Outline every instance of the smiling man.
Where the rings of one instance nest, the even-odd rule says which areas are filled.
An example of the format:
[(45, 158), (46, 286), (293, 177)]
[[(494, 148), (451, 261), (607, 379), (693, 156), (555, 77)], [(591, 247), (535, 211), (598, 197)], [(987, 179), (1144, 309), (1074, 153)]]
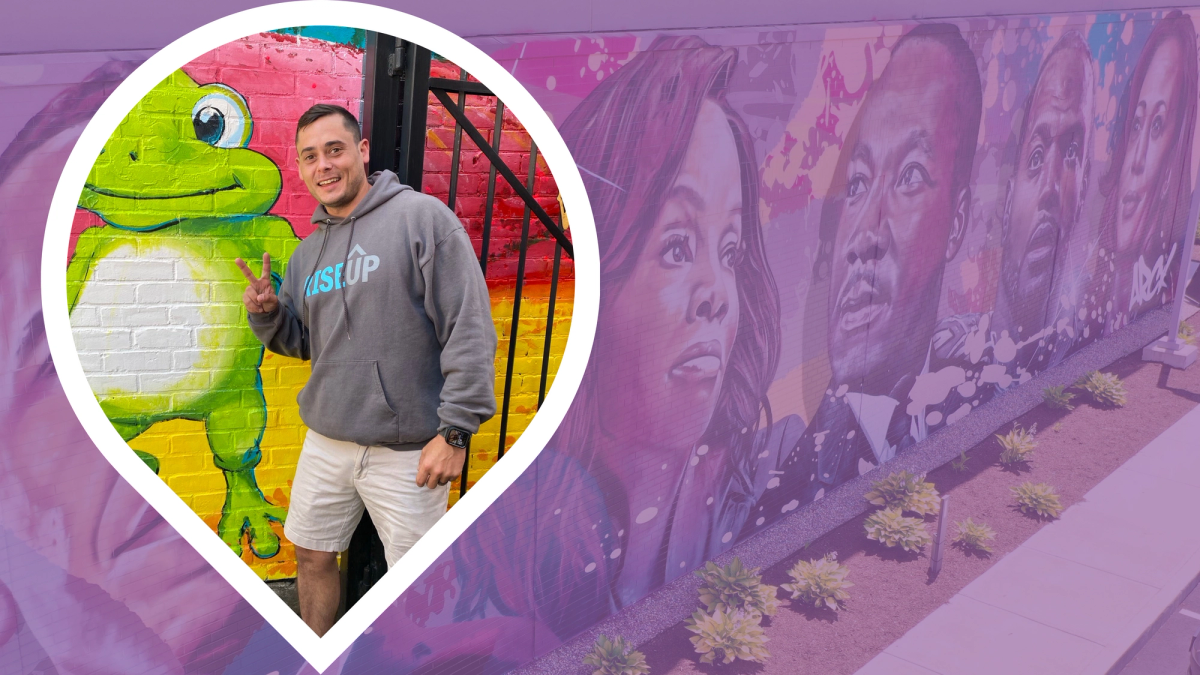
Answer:
[(379, 532), (390, 567), (446, 512), (449, 484), (462, 473), (470, 437), (495, 411), (493, 362), (497, 344), (487, 288), (471, 243), (459, 219), (441, 202), (401, 184), (393, 172), (364, 173), (369, 150), (354, 116), (339, 106), (315, 105), (297, 121), (297, 166), (305, 185), (319, 204), (311, 220), (319, 228), (295, 249), (277, 293), (266, 254), (259, 277), (241, 259), (237, 261), (249, 283), (243, 298), (252, 330), (270, 351), (312, 361), (312, 373), (297, 402), (308, 430), (294, 479), (285, 533), (296, 546), (301, 617), (320, 636), (332, 626), (341, 597), (336, 554), (346, 549), (365, 506)]
[(917, 26), (899, 40), (884, 71), (873, 84), (846, 139), (822, 215), (820, 256), (815, 267), (815, 276), (829, 275), (828, 346), (832, 377), (822, 401), (774, 484), (755, 508), (757, 528), (803, 504), (822, 498), (829, 490), (889, 459), (913, 441), (913, 420), (904, 404), (916, 375), (922, 371), (936, 320), (944, 266), (957, 254), (969, 222), (971, 175), (982, 106), (980, 80), (973, 55), (957, 28), (943, 23)]

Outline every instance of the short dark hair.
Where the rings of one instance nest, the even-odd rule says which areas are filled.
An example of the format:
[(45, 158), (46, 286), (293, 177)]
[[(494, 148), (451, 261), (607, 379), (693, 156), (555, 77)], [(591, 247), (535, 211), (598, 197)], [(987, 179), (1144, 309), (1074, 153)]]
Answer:
[(345, 108), (334, 104), (315, 104), (302, 114), (297, 123), (296, 136), (297, 142), (300, 131), (322, 118), (332, 115), (337, 115), (341, 117), (345, 126), (352, 134), (355, 144), (362, 139), (361, 130), (357, 118)]
[(939, 44), (948, 51), (952, 62), (950, 74), (956, 81), (955, 94), (955, 106), (958, 141), (953, 173), (954, 190), (951, 195), (956, 195), (959, 189), (970, 184), (982, 112), (982, 87), (976, 58), (957, 26), (943, 23), (918, 24), (900, 38), (892, 50), (893, 59), (903, 46), (915, 40), (928, 40)]

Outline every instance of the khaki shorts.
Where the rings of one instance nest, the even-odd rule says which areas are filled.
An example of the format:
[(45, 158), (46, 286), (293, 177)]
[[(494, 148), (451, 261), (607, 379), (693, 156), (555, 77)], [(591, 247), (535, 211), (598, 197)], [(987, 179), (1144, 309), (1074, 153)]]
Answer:
[(389, 569), (446, 513), (450, 484), (431, 489), (417, 486), (416, 479), (421, 450), (398, 451), (378, 446), (365, 446), (325, 437), (309, 429), (297, 465), (284, 532), (287, 538), (295, 545), (315, 551), (336, 552), (345, 551), (366, 507), (383, 544)]

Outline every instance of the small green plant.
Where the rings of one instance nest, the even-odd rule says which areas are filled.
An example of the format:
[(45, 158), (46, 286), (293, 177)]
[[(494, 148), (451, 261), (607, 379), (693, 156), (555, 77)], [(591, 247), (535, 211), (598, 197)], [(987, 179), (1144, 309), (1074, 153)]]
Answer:
[(916, 475), (902, 470), (873, 483), (872, 489), (863, 496), (872, 504), (889, 508), (897, 507), (902, 511), (912, 512), (922, 516), (938, 512), (940, 505), (940, 495), (933, 484), (924, 480), (924, 475)]
[(1178, 339), (1190, 345), (1196, 344), (1196, 330), (1189, 324), (1181, 320), (1178, 333)]
[(799, 599), (817, 608), (826, 607), (835, 611), (841, 609), (849, 598), (847, 588), (854, 585), (846, 580), (849, 570), (847, 566), (836, 563), (836, 554), (830, 554), (820, 559), (807, 561), (798, 561), (788, 572), (794, 581), (790, 584), (783, 584), (782, 589), (791, 593), (791, 599)]
[(899, 508), (887, 508), (873, 513), (865, 519), (864, 524), (868, 539), (874, 540), (890, 548), (898, 546), (909, 552), (919, 552), (925, 546), (931, 543), (931, 538), (922, 519), (903, 516)]
[(1061, 431), (1062, 427), (1062, 422), (1057, 422), (1052, 426), (1051, 430), (1055, 432), (1057, 432)]
[(1066, 385), (1061, 385), (1054, 387), (1050, 387), (1043, 390), (1043, 399), (1046, 405), (1054, 409), (1073, 410), (1074, 406), (1071, 401), (1075, 398), (1076, 394), (1067, 390)]
[(1115, 373), (1101, 373), (1097, 371), (1090, 371), (1077, 381), (1076, 386), (1088, 392), (1097, 404), (1108, 407), (1120, 407), (1126, 404), (1126, 391), (1120, 378)]
[(594, 666), (593, 675), (648, 675), (650, 669), (642, 652), (633, 650), (623, 637), (618, 636), (611, 640), (603, 634), (597, 638), (592, 651), (582, 660), (585, 665)]
[(1000, 464), (1007, 467), (1029, 462), (1037, 445), (1035, 437), (1037, 427), (1036, 423), (1026, 430), (1016, 423), (1006, 435), (996, 435), (1003, 450), (999, 457)]
[(685, 624), (687, 630), (697, 634), (690, 638), (696, 652), (701, 655), (700, 662), (712, 664), (719, 657), (722, 663), (728, 664), (737, 659), (762, 663), (770, 656), (765, 644), (769, 640), (759, 624), (761, 618), (740, 610), (726, 611), (718, 608), (710, 615), (698, 608)]
[(727, 566), (721, 567), (710, 561), (696, 573), (704, 582), (699, 591), (700, 600), (709, 612), (743, 610), (750, 615), (774, 615), (778, 608), (777, 587), (760, 583), (759, 568), (745, 568), (737, 556)]
[(951, 461), (951, 468), (957, 472), (963, 472), (967, 471), (967, 464), (969, 459), (965, 451), (960, 454), (960, 458)]
[(1063, 509), (1055, 489), (1047, 483), (1038, 483), (1026, 482), (1019, 486), (1010, 488), (1016, 499), (1017, 508), (1027, 515), (1051, 519), (1058, 518)]
[(957, 531), (953, 543), (965, 549), (972, 549), (988, 553), (993, 552), (989, 542), (995, 539), (995, 531), (984, 523), (975, 523), (970, 517), (963, 521), (955, 523)]

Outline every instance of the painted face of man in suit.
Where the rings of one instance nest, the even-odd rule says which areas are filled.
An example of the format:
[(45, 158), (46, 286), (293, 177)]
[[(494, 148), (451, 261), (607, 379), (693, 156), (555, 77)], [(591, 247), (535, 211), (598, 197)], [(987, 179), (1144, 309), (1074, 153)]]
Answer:
[(1019, 149), (1005, 205), (1003, 240), (1002, 287), (1011, 325), (999, 327), (1012, 333), (1012, 337), (1026, 336), (1041, 329), (1050, 318), (1055, 270), (1063, 267), (1068, 242), (1078, 219), (1088, 180), (1088, 121), (1092, 114), (1093, 101), (1090, 52), (1076, 33), (1064, 38), (1064, 46), (1051, 52), (1031, 95), (1019, 142)]
[(843, 200), (833, 252), (830, 317), (828, 339), (834, 381), (875, 394), (888, 394), (898, 380), (919, 370), (935, 324), (944, 267), (959, 248), (968, 221), (970, 162), (962, 176), (961, 144), (968, 144), (973, 155), (978, 118), (969, 124), (963, 117), (960, 90), (968, 85), (955, 67), (955, 56), (943, 41), (921, 36), (899, 44), (881, 77), (874, 83), (843, 149), (849, 156), (844, 175), (835, 177), (833, 195)]

